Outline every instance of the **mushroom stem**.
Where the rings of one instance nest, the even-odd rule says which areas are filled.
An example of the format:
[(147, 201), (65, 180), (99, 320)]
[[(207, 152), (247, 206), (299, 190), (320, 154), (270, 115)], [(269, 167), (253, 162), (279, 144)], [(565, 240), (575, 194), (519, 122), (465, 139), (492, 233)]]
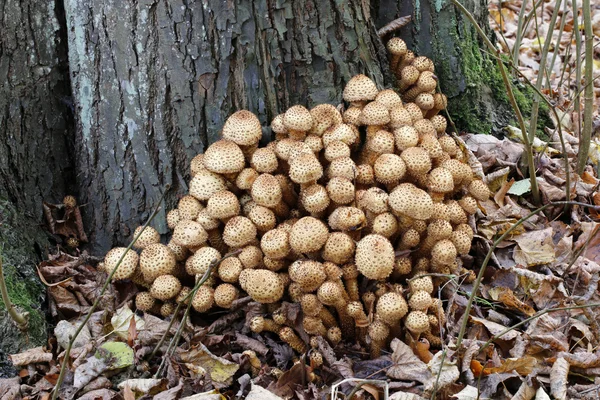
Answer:
[(264, 331), (268, 331), (279, 334), (280, 330), (282, 329), (281, 325), (277, 324), (271, 319), (266, 318), (259, 316), (253, 318), (250, 322), (250, 327), (252, 331), (256, 333), (260, 333)]
[(371, 359), (374, 359), (380, 357), (382, 348), (386, 345), (385, 344), (386, 340), (376, 340), (372, 339), (370, 347), (370, 353)]
[(337, 326), (337, 321), (335, 317), (329, 310), (324, 307), (318, 312), (317, 317), (321, 319), (324, 325), (329, 329), (329, 328)]
[(256, 376), (260, 372), (261, 364), (260, 360), (257, 356), (255, 352), (251, 350), (247, 350), (242, 353), (242, 355), (246, 355), (248, 357), (248, 361), (251, 368), (252, 376)]
[(305, 343), (293, 332), (292, 328), (288, 327), (283, 327), (278, 332), (280, 339), (288, 344), (297, 352), (301, 354), (307, 352), (307, 347)]

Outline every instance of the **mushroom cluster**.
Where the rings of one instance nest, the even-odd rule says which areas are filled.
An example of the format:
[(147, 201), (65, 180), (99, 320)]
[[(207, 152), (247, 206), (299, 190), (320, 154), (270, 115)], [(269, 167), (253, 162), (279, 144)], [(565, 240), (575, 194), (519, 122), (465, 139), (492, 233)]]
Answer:
[[(262, 148), (258, 145), (263, 133), (260, 121), (251, 111), (240, 110), (229, 116), (222, 129), (222, 138), (192, 160), (189, 192), (166, 217), (172, 236), (168, 244), (161, 244), (159, 232), (148, 226), (135, 244), (136, 251), (118, 247), (107, 253), (103, 268), (110, 271), (125, 252), (125, 256), (113, 279), (130, 279), (145, 289), (136, 295), (136, 308), (168, 317), (190, 292), (196, 278), (202, 277), (215, 262), (222, 261), (190, 301), (198, 313), (230, 308), (236, 299), (247, 295), (271, 312), (248, 321), (252, 332), (272, 331), (300, 354), (316, 341), (304, 342), (300, 337), (322, 337), (334, 345), (343, 340), (357, 340), (368, 347), (375, 358), (392, 338), (408, 334), (415, 338), (426, 337), (433, 346), (440, 345), (439, 330), (445, 319), (441, 301), (435, 297), (435, 281), (430, 274), (459, 274), (464, 271), (460, 257), (469, 253), (474, 233), (467, 219), (490, 194), (485, 183), (476, 178), (456, 140), (446, 134), (446, 119), (437, 113), (445, 107), (445, 96), (435, 93), (436, 81), (431, 60), (414, 56), (399, 38), (388, 43), (392, 66), (398, 74), (402, 95), (391, 89), (380, 90), (365, 74), (352, 77), (342, 94), (349, 107), (343, 112), (326, 103), (309, 109), (297, 104), (272, 120), (271, 127), (275, 139)], [(304, 332), (299, 332), (279, 308), (283, 300), (300, 303)], [(236, 256), (222, 257), (235, 250)]]

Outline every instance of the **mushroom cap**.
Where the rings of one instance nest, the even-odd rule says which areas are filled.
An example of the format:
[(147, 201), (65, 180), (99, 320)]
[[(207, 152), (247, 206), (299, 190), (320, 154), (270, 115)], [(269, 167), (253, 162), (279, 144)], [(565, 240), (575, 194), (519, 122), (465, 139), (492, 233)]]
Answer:
[(254, 182), (251, 189), (252, 198), (256, 203), (265, 207), (275, 207), (282, 199), (282, 191), (278, 180), (273, 175), (267, 174), (261, 174)]
[(322, 138), (324, 147), (328, 147), (331, 142), (336, 141), (341, 141), (346, 144), (350, 146), (354, 145), (360, 140), (359, 133), (358, 129), (354, 125), (346, 124), (340, 124), (331, 129), (325, 132)]
[(418, 78), (419, 78), (420, 72), (417, 68), (411, 65), (404, 67), (400, 72), (400, 79), (403, 85), (408, 86), (412, 85), (417, 82)]
[(198, 172), (191, 180), (189, 187), (189, 194), (201, 201), (206, 201), (217, 192), (227, 189), (224, 178), (207, 170)]
[(257, 149), (252, 155), (250, 163), (255, 170), (260, 173), (272, 173), (278, 168), (279, 164), (275, 151), (270, 148), (266, 147)]
[(418, 121), (422, 119), (423, 119), (423, 115), (424, 115), (422, 111), (416, 104), (411, 102), (412, 103), (405, 103), (404, 107), (410, 116), (411, 119), (413, 124)]
[(472, 197), (467, 195), (458, 201), (459, 205), (463, 208), (463, 210), (469, 214), (474, 214), (477, 212), (478, 208), (478, 204), (476, 200)]
[(437, 240), (441, 240), (450, 238), (452, 231), (452, 226), (447, 220), (437, 219), (430, 222), (427, 228), (427, 236)]
[(445, 132), (447, 127), (447, 122), (444, 116), (440, 115), (435, 115), (430, 119), (435, 129), (438, 134), (441, 134)]
[(321, 137), (314, 135), (309, 135), (304, 139), (304, 143), (311, 149), (313, 153), (319, 153), (323, 148), (323, 142)]
[(214, 302), (214, 289), (208, 285), (204, 284), (198, 288), (192, 300), (192, 306), (196, 311), (201, 313), (209, 310), (213, 306)]
[(250, 269), (258, 267), (263, 261), (263, 254), (259, 247), (253, 245), (249, 245), (244, 247), (240, 254), (236, 257), (242, 262), (244, 268), (248, 268)]
[(223, 240), (228, 246), (236, 248), (244, 246), (251, 243), (256, 238), (257, 232), (256, 227), (249, 218), (240, 216), (232, 217), (226, 224), (222, 236)]
[(195, 220), (200, 212), (204, 207), (196, 198), (190, 195), (185, 195), (179, 200), (177, 209), (179, 210), (179, 215), (181, 220)]
[(351, 181), (346, 178), (340, 177), (334, 177), (330, 179), (327, 185), (327, 192), (331, 200), (338, 204), (346, 204), (350, 203), (354, 201), (355, 195), (355, 189), (354, 185)]
[(405, 163), (401, 157), (395, 154), (383, 154), (378, 157), (373, 166), (376, 180), (382, 183), (390, 183), (397, 182), (405, 176), (407, 168)]
[(321, 221), (313, 217), (309, 217), (307, 216), (300, 219), (293, 225), (289, 235), (289, 242), (293, 251), (297, 253), (309, 253), (320, 250), (326, 242), (328, 237), (329, 231), (326, 225)]
[(288, 130), (299, 131), (305, 132), (310, 130), (313, 125), (313, 119), (310, 111), (301, 105), (296, 105), (289, 108), (285, 113), (283, 119), (284, 124)]
[(423, 175), (430, 171), (432, 166), (431, 162), (431, 158), (429, 154), (426, 149), (419, 147), (409, 147), (402, 151), (401, 156), (402, 160), (404, 161), (409, 172), (414, 175)]
[(425, 56), (420, 56), (415, 58), (412, 62), (412, 66), (413, 66), (419, 70), (420, 72), (427, 71), (433, 72), (434, 68), (434, 64), (433, 64), (432, 60)]
[(366, 218), (363, 211), (355, 207), (338, 207), (329, 215), (328, 224), (332, 230), (347, 231), (354, 231), (364, 226), (366, 222)]
[(251, 189), (252, 185), (257, 177), (260, 176), (258, 172), (252, 168), (245, 168), (237, 175), (235, 183), (236, 187), (243, 190), (247, 190)]
[(444, 155), (443, 151), (436, 137), (436, 133), (432, 133), (422, 134), (420, 132), (421, 140), (419, 146), (426, 150), (432, 159), (438, 159)]
[(437, 85), (437, 78), (433, 72), (429, 71), (422, 71), (415, 85), (419, 88), (419, 90), (423, 92), (427, 92), (435, 89)]
[(451, 265), (455, 260), (457, 256), (457, 250), (451, 240), (445, 239), (437, 242), (432, 248), (431, 253), (432, 261), (439, 265)]
[(272, 259), (282, 259), (286, 257), (290, 251), (289, 238), (288, 232), (283, 229), (272, 229), (264, 234), (260, 241), (261, 249), (264, 255)]
[(417, 290), (411, 294), (409, 301), (409, 305), (412, 310), (425, 311), (434, 303), (430, 294), (423, 290)]
[(410, 258), (408, 257), (403, 257), (396, 259), (396, 260), (394, 268), (394, 272), (395, 272), (400, 275), (406, 275), (411, 273), (412, 271), (412, 263)]
[(304, 153), (292, 158), (290, 158), (289, 163), (290, 168), (289, 173), (290, 178), (293, 182), (301, 184), (313, 182), (321, 178), (323, 174), (323, 167), (315, 155), (311, 153), (309, 154)]
[(166, 301), (160, 308), (160, 315), (164, 317), (165, 318), (171, 316), (174, 312), (176, 308), (176, 304), (175, 303), (171, 301)]
[(203, 162), (206, 169), (212, 172), (222, 174), (228, 174), (240, 172), (245, 166), (245, 160), (243, 152), (235, 142), (223, 139), (215, 142), (207, 148), (204, 154)]
[(490, 191), (487, 185), (481, 180), (474, 180), (469, 184), (468, 189), (469, 193), (476, 199), (480, 201), (487, 201), (490, 195)]
[(468, 220), (467, 214), (465, 212), (458, 202), (454, 200), (449, 200), (445, 203), (448, 210), (449, 221), (454, 224), (466, 224)]
[(404, 126), (412, 126), (413, 121), (409, 112), (404, 106), (396, 106), (390, 110), (390, 124), (389, 124), (391, 128), (396, 129), (400, 128)]
[(428, 176), (427, 184), (430, 191), (440, 193), (448, 193), (454, 191), (454, 183), (452, 173), (448, 170), (442, 167), (439, 167), (432, 169)]
[(338, 283), (331, 281), (324, 281), (318, 289), (317, 294), (319, 300), (322, 304), (332, 306), (336, 306), (345, 303), (343, 296), (343, 289)]
[(373, 220), (372, 225), (372, 232), (383, 236), (388, 238), (395, 234), (398, 230), (398, 225), (396, 217), (392, 213), (386, 212), (377, 215)]
[(320, 104), (309, 110), (313, 120), (313, 125), (311, 129), (310, 128), (310, 133), (317, 136), (322, 136), (325, 131), (331, 127), (343, 122), (342, 116), (335, 106), (328, 104)]
[(208, 235), (202, 225), (196, 221), (186, 220), (181, 220), (175, 227), (172, 237), (173, 242), (185, 247), (196, 247), (205, 243), (208, 237)]
[(316, 316), (320, 313), (323, 308), (323, 304), (319, 301), (317, 296), (314, 294), (305, 294), (301, 297), (301, 301), (300, 301), (303, 313), (309, 316)]
[(386, 106), (380, 103), (374, 101), (369, 103), (363, 108), (360, 119), (361, 124), (366, 125), (384, 125), (390, 122), (390, 117), (388, 109)]
[(388, 337), (390, 333), (389, 327), (383, 322), (379, 320), (375, 320), (369, 325), (368, 330), (369, 335), (373, 341), (380, 342), (385, 341)]
[(397, 106), (402, 105), (402, 101), (399, 95), (392, 89), (386, 89), (379, 92), (375, 98), (375, 102), (377, 102), (385, 106), (389, 110)]
[(171, 240), (167, 245), (167, 246), (171, 251), (175, 257), (176, 261), (183, 261), (187, 259), (188, 253), (188, 249), (175, 243)]
[(404, 183), (397, 186), (391, 193), (388, 199), (388, 203), (393, 213), (399, 216), (404, 215), (415, 219), (424, 220), (431, 218), (433, 209), (433, 202), (430, 196), (424, 191), (409, 183)]
[(390, 153), (394, 153), (395, 145), (395, 139), (393, 134), (385, 130), (378, 130), (368, 139), (366, 144), (367, 148), (371, 151), (379, 154)]
[[(209, 213), (208, 208), (204, 208), (197, 216), (196, 221), (207, 231), (217, 229), (221, 223), (219, 219), (213, 218)], [(233, 208), (231, 205), (229, 208)], [(236, 197), (236, 202), (238, 201)], [(220, 193), (222, 192), (217, 192)]]
[(164, 301), (168, 300), (177, 296), (177, 295), (181, 289), (181, 283), (177, 278), (172, 275), (166, 274), (168, 275), (161, 275), (156, 278), (153, 283), (150, 290), (151, 295), (155, 298)]
[(159, 243), (147, 246), (141, 253), (139, 259), (140, 265), (140, 269), (145, 281), (149, 283), (154, 281), (158, 276), (171, 274), (175, 270), (176, 264), (176, 258), (172, 251), (165, 245)]
[(346, 178), (352, 181), (356, 177), (357, 168), (355, 162), (349, 157), (340, 157), (331, 161), (330, 165), (327, 169), (327, 177), (330, 179), (337, 176)]
[(430, 294), (432, 294), (434, 290), (433, 283), (431, 276), (419, 276), (421, 277), (416, 277), (409, 281), (410, 293), (414, 293), (419, 290), (422, 290)]
[(373, 100), (379, 92), (376, 85), (370, 78), (363, 74), (359, 74), (352, 77), (345, 87), (343, 93), (343, 99), (347, 102), (361, 102)]
[(205, 170), (204, 163), (203, 165), (203, 160), (204, 154), (198, 154), (191, 160), (190, 165), (190, 173), (193, 178), (199, 171)]
[(406, 54), (407, 50), (407, 46), (405, 42), (401, 39), (397, 37), (392, 37), (386, 44), (386, 48), (390, 54), (397, 56), (403, 56)]
[(222, 283), (217, 286), (214, 291), (214, 301), (217, 306), (224, 308), (231, 308), (232, 303), (238, 298), (239, 293), (238, 289), (234, 286), (228, 283)]
[(188, 274), (193, 276), (198, 275), (203, 276), (209, 268), (212, 262), (218, 262), (221, 258), (221, 253), (217, 249), (210, 247), (206, 246), (199, 249), (191, 256), (186, 260), (186, 271)]
[(365, 191), (364, 195), (361, 201), (361, 205), (369, 211), (378, 214), (383, 213), (388, 211), (388, 200), (389, 194), (382, 189), (377, 187), (371, 187)]
[(291, 280), (299, 284), (305, 293), (316, 291), (327, 278), (323, 264), (317, 261), (309, 260), (298, 260), (291, 264), (288, 270), (289, 276)]
[(343, 122), (346, 124), (359, 125), (360, 123), (361, 107), (351, 106), (345, 110), (343, 116)]
[(389, 240), (383, 236), (376, 234), (371, 234), (362, 238), (358, 243), (356, 247), (355, 262), (357, 268), (359, 272), (368, 278), (377, 280), (387, 278), (394, 269), (395, 255), (394, 249)]
[(341, 232), (332, 232), (328, 237), (322, 251), (322, 258), (327, 261), (337, 264), (344, 264), (352, 260), (356, 246), (351, 237), (345, 233)]
[(327, 192), (326, 188), (318, 184), (314, 184), (301, 191), (301, 201), (302, 205), (310, 214), (319, 213), (324, 210), (329, 206), (330, 202), (329, 196)]
[(427, 316), (427, 314), (422, 311), (411, 311), (408, 315), (405, 320), (405, 325), (408, 330), (413, 333), (416, 334), (424, 333), (430, 329), (429, 319)]
[(271, 123), (271, 127), (272, 131), (276, 134), (287, 134), (287, 130), (283, 122), (283, 120), (284, 114), (280, 114), (276, 116), (275, 116)]
[(370, 185), (374, 184), (375, 180), (374, 171), (372, 166), (368, 164), (361, 164), (356, 167), (357, 168), (356, 179), (356, 183), (366, 185)]
[(160, 234), (154, 228), (150, 226), (146, 226), (146, 229), (142, 226), (138, 226), (134, 231), (133, 238), (138, 238), (133, 247), (137, 249), (142, 249), (151, 244), (160, 243)]
[(420, 242), (421, 238), (419, 232), (412, 228), (406, 231), (402, 236), (401, 243), (404, 248), (412, 248), (418, 246)]
[(350, 157), (351, 153), (350, 147), (346, 143), (336, 140), (329, 143), (324, 152), (324, 156), (326, 160), (330, 162), (337, 158), (342, 157)]
[(156, 303), (156, 299), (147, 291), (143, 291), (136, 294), (135, 301), (136, 309), (146, 312), (150, 311), (154, 307)]
[(241, 208), (237, 196), (231, 192), (226, 190), (215, 193), (208, 201), (206, 207), (208, 215), (215, 219), (226, 219), (238, 215)]
[(231, 115), (226, 121), (223, 127), (222, 134), (223, 138), (232, 141), (241, 146), (248, 146), (256, 144), (259, 142), (262, 136), (262, 128), (259, 119), (251, 112), (247, 110), (239, 110)]
[(178, 222), (181, 220), (178, 209), (172, 209), (167, 213), (166, 217), (167, 225), (169, 229), (174, 229)]
[(272, 229), (276, 226), (277, 220), (275, 213), (269, 208), (258, 205), (255, 205), (250, 211), (247, 216), (254, 224), (259, 232), (266, 232)]
[(342, 333), (340, 328), (336, 326), (332, 327), (330, 327), (327, 332), (327, 337), (330, 342), (334, 344), (336, 344), (340, 342), (342, 337)]
[(414, 102), (423, 110), (429, 110), (433, 109), (435, 104), (434, 100), (434, 96), (432, 94), (423, 92), (424, 93), (421, 93), (416, 97)]
[(242, 284), (241, 275), (240, 276), (240, 283), (242, 287), (254, 301), (267, 304), (276, 302), (280, 300), (284, 293), (284, 286), (281, 277), (276, 273), (272, 271), (263, 269), (247, 269), (242, 272), (246, 277), (244, 284)]
[(408, 306), (405, 299), (400, 293), (394, 292), (388, 292), (379, 297), (376, 307), (376, 313), (379, 318), (390, 326), (397, 324), (399, 320), (405, 316), (408, 311)]
[(242, 263), (238, 257), (228, 257), (221, 261), (218, 267), (218, 274), (220, 279), (224, 282), (230, 283), (234, 283), (238, 282), (239, 276), (241, 272), (244, 268)]

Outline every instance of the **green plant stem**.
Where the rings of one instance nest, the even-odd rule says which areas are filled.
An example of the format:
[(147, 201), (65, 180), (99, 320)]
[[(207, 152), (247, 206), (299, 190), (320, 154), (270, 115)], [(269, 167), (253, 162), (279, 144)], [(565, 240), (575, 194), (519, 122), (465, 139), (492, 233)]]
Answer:
[(512, 326), (505, 329), (491, 338), (479, 349), (479, 353), (489, 346), (490, 344), (504, 335), (509, 332), (520, 327), (521, 326), (548, 313), (559, 311), (563, 311), (567, 310), (588, 308), (593, 307), (600, 307), (600, 303), (591, 303), (593, 304), (580, 305), (564, 307), (552, 308), (541, 311), (532, 316), (527, 318)]
[(509, 100), (517, 118), (522, 134), (526, 152), (533, 200), (537, 206), (540, 202), (540, 194), (536, 176), (532, 146), (528, 136), (524, 120), (520, 109), (516, 101), (508, 75), (500, 56), (499, 52), (490, 40), (469, 11), (461, 4), (456, 0), (452, 0), (453, 3), (471, 22), (490, 51), (497, 56), (497, 62)]
[(147, 227), (155, 217), (160, 209), (160, 206), (169, 187), (168, 185), (155, 207), (150, 217), (142, 227), (141, 231), (135, 236), (121, 256), (117, 263), (110, 273), (90, 309), (88, 311), (84, 319), (80, 324), (74, 334), (71, 338), (66, 348), (63, 361), (57, 381), (52, 393), (52, 400), (56, 400), (58, 396), (59, 390), (63, 382), (67, 364), (69, 363), (70, 352), (75, 341), (82, 330), (87, 324), (93, 313), (98, 306), (102, 297), (107, 289), (112, 280), (112, 278), (128, 252), (137, 241)]
[(523, 0), (521, 8), (519, 13), (518, 20), (518, 25), (516, 33), (515, 43), (513, 49), (513, 65), (519, 65), (519, 55), (522, 39), (524, 32), (523, 30), (525, 22), (525, 16), (526, 6), (528, 2), (527, 0)]
[(19, 329), (24, 332), (28, 330), (28, 312), (20, 313), (14, 306), (9, 296), (4, 276), (2, 260), (2, 256), (0, 253), (0, 289), (1, 295), (7, 311), (9, 315), (13, 320), (16, 324)]
[[(568, 10), (567, 5), (568, 7), (568, 1), (565, 0), (563, 4), (563, 9), (559, 31), (556, 42), (555, 49), (550, 65), (548, 69), (550, 73), (553, 71), (559, 51), (558, 51), (564, 30), (566, 21), (566, 17)], [(552, 85), (550, 78), (546, 81), (547, 87), (550, 91)], [(565, 63), (565, 68), (567, 63)]]
[(594, 94), (592, 82), (593, 74), (593, 38), (591, 16), (591, 9), (590, 0), (583, 0), (583, 12), (585, 39), (585, 81), (586, 83), (584, 95), (584, 118), (583, 125), (580, 137), (577, 171), (579, 175), (583, 174), (588, 158), (591, 138)]
[(573, 7), (574, 31), (576, 47), (575, 58), (575, 83), (577, 96), (575, 96), (573, 104), (574, 104), (574, 110), (577, 116), (576, 132), (578, 137), (580, 138), (581, 132), (581, 107), (579, 94), (580, 94), (582, 89), (581, 86), (581, 33), (579, 29), (579, 12), (577, 4), (577, 0), (573, 0)]
[(538, 208), (519, 220), (497, 239), (494, 242), (488, 251), (479, 271), (476, 279), (473, 284), (471, 295), (469, 297), (463, 316), (463, 320), (457, 339), (456, 347), (459, 348), (465, 335), (469, 319), (469, 315), (477, 292), (488, 264), (496, 247), (518, 227), (527, 220), (548, 208), (552, 206), (563, 205), (567, 203), (571, 205), (576, 205), (596, 209), (600, 209), (600, 206), (595, 206), (588, 204), (578, 202), (562, 201), (557, 202), (552, 202)]

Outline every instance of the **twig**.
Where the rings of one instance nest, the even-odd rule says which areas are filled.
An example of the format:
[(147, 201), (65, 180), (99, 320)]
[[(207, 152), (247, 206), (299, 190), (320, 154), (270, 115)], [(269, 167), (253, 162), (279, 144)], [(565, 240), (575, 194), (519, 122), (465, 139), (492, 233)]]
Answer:
[(101, 299), (111, 282), (112, 278), (124, 259), (128, 252), (143, 233), (146, 228), (157, 215), (164, 197), (170, 186), (168, 184), (165, 190), (162, 194), (151, 215), (143, 226), (138, 235), (134, 237), (110, 273), (95, 300), (94, 303), (88, 311), (84, 319), (80, 324), (74, 334), (71, 338), (65, 351), (64, 356), (59, 375), (57, 379), (55, 387), (52, 393), (52, 400), (56, 400), (61, 386), (64, 379), (67, 364), (69, 363), (70, 352), (75, 341), (82, 330), (87, 324), (93, 313), (99, 304)]
[(29, 313), (25, 312), (21, 313), (15, 308), (9, 296), (6, 284), (4, 277), (2, 262), (2, 256), (0, 252), (0, 290), (2, 298), (6, 308), (9, 315), (13, 320), (17, 326), (22, 332), (26, 332), (28, 328), (29, 317)]
[(390, 22), (377, 31), (378, 37), (382, 38), (389, 34), (398, 30), (407, 25), (411, 20), (411, 15), (407, 15), (409, 16), (404, 16), (394, 20)]
[(578, 202), (561, 201), (549, 203), (538, 208), (519, 220), (497, 239), (496, 239), (486, 255), (476, 279), (473, 284), (472, 292), (469, 297), (467, 305), (464, 312), (464, 317), (457, 339), (456, 347), (459, 348), (461, 344), (468, 325), (469, 316), (472, 306), (486, 269), (489, 262), (495, 249), (506, 237), (527, 220), (548, 208), (552, 206), (563, 205), (567, 203), (571, 205), (576, 205), (596, 209), (600, 209), (600, 206), (596, 206)]
[(515, 43), (513, 49), (513, 63), (518, 66), (519, 62), (519, 55), (521, 44), (522, 38), (524, 34), (524, 26), (525, 20), (524, 15), (526, 10), (526, 6), (529, 0), (524, 0), (521, 7), (518, 18), (518, 25), (516, 33)]
[[(580, 137), (577, 171), (579, 175), (583, 174), (588, 159), (592, 129), (593, 103), (594, 99), (594, 91), (592, 85), (588, 84), (585, 88), (584, 97), (584, 118), (583, 125)], [(591, 16), (591, 11), (590, 0), (583, 0), (583, 12), (585, 39), (585, 82), (590, 83), (593, 77), (593, 38)]]
[[(581, 86), (581, 34), (579, 28), (579, 12), (577, 4), (577, 0), (573, 0), (573, 23), (576, 47), (575, 62), (575, 79), (576, 93), (580, 94), (582, 89)], [(574, 99), (574, 110), (577, 115), (577, 125), (575, 126), (578, 138), (581, 138), (581, 107), (579, 94)]]

